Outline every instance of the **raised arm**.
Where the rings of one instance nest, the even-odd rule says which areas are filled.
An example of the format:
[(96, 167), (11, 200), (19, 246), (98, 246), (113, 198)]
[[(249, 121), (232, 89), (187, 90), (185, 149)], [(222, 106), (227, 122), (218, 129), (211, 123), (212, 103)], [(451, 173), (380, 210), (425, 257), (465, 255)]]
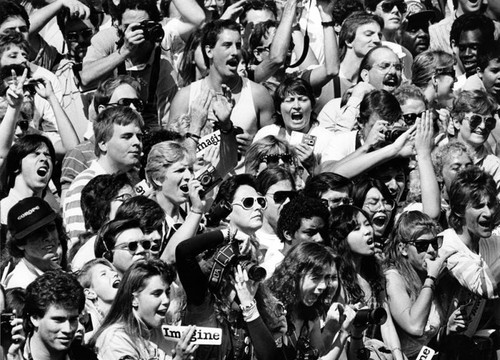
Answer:
[(205, 21), (205, 14), (203, 10), (198, 3), (194, 0), (173, 0), (172, 2), (178, 11), (181, 16), (181, 20), (180, 24), (177, 24), (176, 29), (181, 37), (185, 42), (189, 38), (190, 34), (198, 28), (200, 28)]
[(90, 15), (90, 9), (84, 4), (77, 0), (56, 0), (54, 1), (47, 1), (47, 5), (33, 12), (30, 17), (30, 27), (29, 32), (30, 36), (34, 34), (38, 35), (39, 30), (43, 28), (58, 12), (65, 8), (69, 11), (71, 17), (77, 17), (81, 19), (87, 19)]

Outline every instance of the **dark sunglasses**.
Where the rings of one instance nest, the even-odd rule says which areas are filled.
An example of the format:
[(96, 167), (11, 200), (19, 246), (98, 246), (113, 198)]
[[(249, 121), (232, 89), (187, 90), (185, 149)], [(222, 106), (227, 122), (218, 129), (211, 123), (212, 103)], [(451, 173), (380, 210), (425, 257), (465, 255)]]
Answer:
[(353, 200), (351, 198), (347, 197), (342, 197), (344, 198), (340, 198), (332, 200), (325, 199), (321, 199), (321, 201), (327, 208), (340, 206), (341, 205), (351, 205), (353, 204)]
[(269, 165), (276, 165), (278, 164), (280, 159), (285, 163), (290, 164), (292, 163), (292, 155), (287, 153), (283, 154), (273, 154), (265, 155), (261, 157), (261, 162), (265, 162)]
[(91, 38), (93, 36), (93, 32), (92, 29), (88, 28), (87, 29), (80, 31), (72, 31), (67, 33), (66, 36), (67, 41), (72, 42), (78, 42), (80, 38), (81, 35), (83, 37), (81, 38), (87, 39)]
[(263, 209), (267, 208), (267, 201), (265, 197), (260, 196), (258, 197), (246, 197), (242, 198), (239, 202), (232, 203), (232, 205), (238, 205), (242, 206), (245, 210), (249, 210), (253, 208), (255, 202)]
[(474, 129), (478, 127), (483, 121), (484, 119), (486, 130), (491, 131), (496, 128), (496, 119), (493, 117), (484, 117), (480, 115), (475, 114), (465, 118), (469, 121), (469, 122), (471, 129)]
[(402, 115), (403, 119), (406, 125), (410, 126), (416, 123), (417, 118), (420, 118), (425, 111), (424, 112), (418, 113), (412, 113), (404, 114)]
[(435, 238), (424, 240), (420, 240), (418, 239), (414, 241), (409, 242), (409, 244), (413, 245), (416, 249), (418, 253), (427, 252), (429, 246), (430, 244), (435, 251), (436, 251), (441, 247), (442, 243), (442, 238), (440, 237), (433, 237)]
[(141, 99), (124, 98), (120, 99), (115, 103), (109, 103), (108, 106), (125, 106), (130, 107), (131, 104), (135, 107), (138, 112), (142, 112), (144, 109), (144, 104), (142, 100)]
[(396, 0), (394, 1), (388, 1), (382, 2), (381, 7), (383, 11), (387, 13), (391, 12), (394, 7), (395, 5), (401, 14), (405, 14), (407, 10), (407, 6), (405, 2), (400, 0)]
[(269, 195), (272, 196), (275, 203), (278, 204), (282, 204), (288, 199), (292, 200), (293, 199), (298, 195), (298, 191), (277, 191)]
[(125, 244), (121, 244), (115, 247), (115, 249), (129, 250), (130, 252), (134, 252), (138, 249), (138, 245), (141, 244), (141, 245), (144, 250), (159, 251), (160, 247), (160, 242), (158, 241), (145, 240), (142, 240), (138, 241), (132, 241), (130, 242)]
[(456, 74), (454, 68), (452, 67), (449, 67), (445, 68), (439, 68), (435, 69), (435, 73), (434, 71), (435, 76), (443, 75), (446, 76), (450, 76), (454, 78), (456, 78)]

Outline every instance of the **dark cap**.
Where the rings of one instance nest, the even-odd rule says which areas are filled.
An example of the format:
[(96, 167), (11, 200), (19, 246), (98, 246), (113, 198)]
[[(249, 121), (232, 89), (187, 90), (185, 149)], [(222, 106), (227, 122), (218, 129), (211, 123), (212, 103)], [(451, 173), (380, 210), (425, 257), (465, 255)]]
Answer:
[(57, 215), (48, 204), (42, 199), (38, 197), (29, 197), (20, 201), (9, 210), (7, 223), (8, 229), (14, 239), (21, 239), (38, 229), (53, 221), (57, 216)]
[(427, 10), (427, 7), (421, 2), (417, 0), (406, 1), (407, 6), (407, 10), (405, 15), (405, 19), (409, 26), (414, 24), (427, 23), (434, 20), (436, 14), (431, 10)]

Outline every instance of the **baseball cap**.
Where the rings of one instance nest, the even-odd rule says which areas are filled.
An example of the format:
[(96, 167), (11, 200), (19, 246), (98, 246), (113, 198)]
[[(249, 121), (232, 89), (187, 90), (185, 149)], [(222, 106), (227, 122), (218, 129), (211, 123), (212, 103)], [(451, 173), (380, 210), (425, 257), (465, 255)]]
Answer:
[(435, 13), (431, 10), (427, 10), (427, 7), (421, 2), (417, 0), (406, 1), (407, 7), (407, 11), (405, 15), (405, 19), (409, 26), (415, 24), (426, 23), (430, 21), (432, 22), (435, 17)]
[(47, 202), (38, 197), (29, 197), (20, 201), (9, 210), (7, 224), (8, 230), (14, 239), (21, 239), (51, 222), (58, 216), (52, 209)]

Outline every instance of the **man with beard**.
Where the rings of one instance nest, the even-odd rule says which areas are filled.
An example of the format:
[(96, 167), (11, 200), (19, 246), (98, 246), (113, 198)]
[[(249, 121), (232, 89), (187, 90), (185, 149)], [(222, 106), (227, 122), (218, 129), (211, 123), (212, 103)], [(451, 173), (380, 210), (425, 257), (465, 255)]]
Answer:
[(83, 19), (72, 17), (69, 11), (60, 11), (56, 18), (65, 42), (67, 52), (65, 56), (53, 71), (61, 83), (63, 90), (62, 106), (69, 115), (81, 141), (83, 139), (83, 135), (87, 128), (89, 116), (88, 109), (91, 103), (93, 92), (88, 92), (81, 82), (82, 63), (90, 43), (91, 38), (96, 32), (99, 25), (99, 15), (93, 7), (89, 5), (90, 15), (88, 19)]
[(401, 44), (410, 51), (413, 57), (414, 57), (428, 49), (430, 44), (429, 27), (429, 22), (433, 20), (435, 16), (434, 12), (427, 9), (424, 4), (418, 1), (408, 1), (407, 4), (408, 9), (403, 22), (403, 28)]
[[(173, 122), (182, 115), (191, 114), (195, 103), (208, 91), (210, 97), (206, 100), (208, 111), (208, 122), (206, 127), (210, 132), (217, 124), (220, 113), (220, 107), (215, 108), (212, 98), (216, 99), (224, 94), (229, 94), (232, 98), (234, 103), (230, 117), (234, 125), (242, 129), (243, 133), (236, 135), (239, 154), (244, 155), (254, 136), (259, 129), (273, 123), (272, 116), (274, 112), (273, 101), (267, 90), (262, 86), (238, 75), (237, 70), (241, 55), (241, 43), (240, 26), (232, 20), (216, 20), (205, 25), (201, 45), (204, 60), (209, 70), (207, 77), (179, 90), (172, 103), (169, 122)], [(198, 135), (192, 137), (196, 143)]]
[(493, 42), (495, 29), (493, 21), (484, 15), (475, 13), (470, 14), (465, 14), (456, 19), (453, 24), (450, 35), (450, 41), (453, 48), (456, 49), (455, 53), (458, 53), (459, 60), (464, 68), (465, 73), (458, 78), (454, 88), (465, 90), (481, 89), (479, 76), (472, 76), (477, 73), (478, 65), (478, 53), (484, 51), (485, 47)]
[(120, 2), (117, 12), (115, 16), (119, 26), (105, 29), (98, 32), (92, 39), (82, 65), (81, 80), (84, 86), (97, 88), (97, 82), (104, 80), (114, 75), (127, 74), (138, 80), (141, 86), (140, 98), (146, 104), (143, 114), (147, 128), (153, 129), (159, 127), (159, 120), (168, 113), (171, 101), (177, 90), (175, 79), (176, 75), (172, 65), (161, 53), (160, 43), (164, 36), (164, 31), (159, 23), (161, 17), (155, 0), (125, 0)]
[(340, 113), (336, 113), (334, 99), (326, 105), (317, 117), (322, 126), (336, 132), (342, 132), (351, 131), (356, 124), (356, 120), (359, 114), (359, 106), (364, 96), (374, 90), (384, 90), (392, 94), (400, 84), (402, 79), (402, 73), (403, 67), (398, 57), (394, 51), (385, 46), (380, 46), (370, 49), (362, 60), (360, 66), (358, 79), (359, 83), (347, 92), (349, 99), (345, 105), (341, 108)]

